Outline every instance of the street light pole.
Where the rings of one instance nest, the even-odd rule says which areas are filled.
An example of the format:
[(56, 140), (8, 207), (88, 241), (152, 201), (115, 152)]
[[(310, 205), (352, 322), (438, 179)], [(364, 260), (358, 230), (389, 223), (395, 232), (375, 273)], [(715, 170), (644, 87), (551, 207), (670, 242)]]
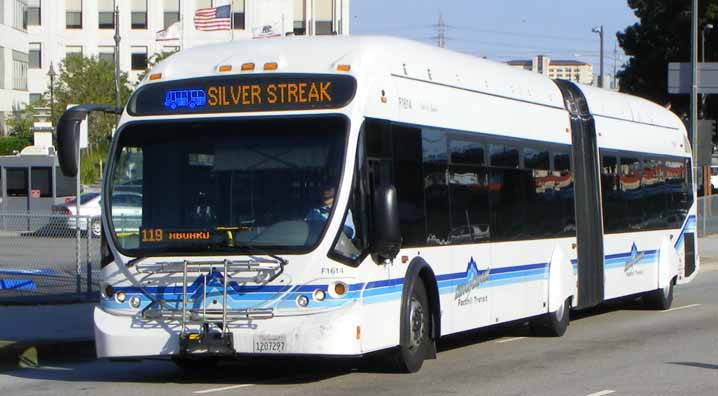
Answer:
[[(115, 82), (116, 96), (116, 106), (119, 110), (121, 108), (120, 85), (120, 42), (121, 40), (119, 24), (119, 7), (115, 5), (114, 12), (114, 22), (115, 32), (113, 37), (115, 42), (114, 55), (115, 68), (114, 71)], [(118, 113), (116, 116), (116, 127), (119, 123), (120, 115)]]
[[(706, 24), (703, 28), (701, 34), (701, 63), (705, 65), (705, 43), (706, 39), (705, 37), (708, 32), (713, 29), (714, 26), (711, 24)], [(701, 119), (705, 119), (704, 113), (704, 109), (707, 95), (703, 94), (699, 94), (700, 102), (700, 110), (699, 115)]]
[(592, 32), (599, 34), (600, 40), (600, 74), (598, 84), (599, 88), (603, 88), (604, 84), (604, 28), (602, 24), (600, 26), (592, 28)]
[(51, 61), (49, 68), (48, 75), (50, 78), (50, 91), (51, 101), (50, 105), (51, 105), (50, 109), (51, 113), (51, 122), (54, 123), (54, 80), (56, 76), (56, 74), (54, 70), (52, 62)]

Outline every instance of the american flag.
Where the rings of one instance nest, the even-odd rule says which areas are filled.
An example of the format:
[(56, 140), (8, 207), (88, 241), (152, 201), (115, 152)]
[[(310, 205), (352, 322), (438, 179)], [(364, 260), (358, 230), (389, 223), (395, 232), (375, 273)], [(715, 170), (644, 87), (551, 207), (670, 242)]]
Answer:
[(199, 9), (195, 12), (194, 21), (195, 29), (199, 31), (212, 31), (231, 30), (231, 10), (230, 5), (225, 5), (214, 8), (207, 8)]

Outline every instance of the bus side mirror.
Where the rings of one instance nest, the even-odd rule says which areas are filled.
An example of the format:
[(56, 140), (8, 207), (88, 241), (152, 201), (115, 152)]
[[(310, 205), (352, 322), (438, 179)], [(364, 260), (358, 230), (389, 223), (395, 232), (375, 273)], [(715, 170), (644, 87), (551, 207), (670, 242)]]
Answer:
[(374, 193), (373, 206), (374, 218), (375, 238), (373, 242), (373, 252), (381, 261), (394, 259), (398, 255), (402, 242), (399, 219), (397, 193), (394, 186), (385, 185), (377, 187)]
[(64, 175), (68, 177), (73, 177), (77, 176), (78, 170), (77, 166), (79, 154), (79, 131), (81, 123), (91, 111), (101, 111), (107, 113), (120, 114), (121, 110), (111, 107), (103, 105), (82, 105), (72, 107), (66, 111), (60, 118), (57, 125), (58, 159)]

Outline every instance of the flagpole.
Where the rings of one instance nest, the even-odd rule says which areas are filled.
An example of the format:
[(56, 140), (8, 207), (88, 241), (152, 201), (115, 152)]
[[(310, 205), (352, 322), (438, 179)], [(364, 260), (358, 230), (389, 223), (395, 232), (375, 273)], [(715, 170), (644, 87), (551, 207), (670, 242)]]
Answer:
[(179, 23), (180, 33), (180, 49), (183, 50), (185, 49), (184, 44), (184, 26), (183, 26), (185, 22), (183, 16), (183, 5), (185, 5), (185, 3), (184, 2), (180, 2), (180, 11), (179, 9), (180, 16), (179, 14), (180, 19)]
[(231, 40), (233, 43), (234, 39), (234, 29), (233, 2), (235, 1), (231, 0), (230, 1), (230, 24)]

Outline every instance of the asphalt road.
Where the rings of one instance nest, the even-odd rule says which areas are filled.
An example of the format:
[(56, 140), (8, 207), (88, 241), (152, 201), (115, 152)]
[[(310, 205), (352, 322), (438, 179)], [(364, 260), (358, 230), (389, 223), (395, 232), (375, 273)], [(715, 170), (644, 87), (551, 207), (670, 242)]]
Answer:
[(575, 314), (566, 335), (561, 338), (531, 338), (523, 325), (503, 326), (442, 339), (438, 360), (427, 361), (420, 373), (411, 375), (387, 374), (373, 370), (372, 362), (350, 361), (273, 360), (245, 362), (222, 366), (214, 372), (184, 372), (167, 362), (139, 362), (111, 363), (106, 361), (52, 362), (41, 368), (17, 370), (0, 374), (0, 395), (173, 395), (347, 395), (370, 394), (405, 395), (609, 395), (718, 395), (718, 270), (718, 265), (709, 266), (694, 282), (677, 289), (673, 307), (670, 311), (647, 311), (637, 302), (612, 303), (592, 311)]

